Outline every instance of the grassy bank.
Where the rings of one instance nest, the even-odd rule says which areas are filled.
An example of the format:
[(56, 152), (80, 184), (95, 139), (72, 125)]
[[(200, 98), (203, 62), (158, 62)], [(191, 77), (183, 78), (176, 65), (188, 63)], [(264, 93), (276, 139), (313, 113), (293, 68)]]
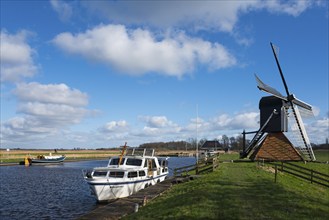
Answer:
[[(8, 151), (2, 149), (0, 152), (0, 163), (17, 163), (24, 160), (25, 156), (35, 157), (39, 155), (49, 155), (50, 152), (53, 155), (66, 155), (66, 160), (72, 160), (93, 159), (103, 159), (108, 158), (112, 156), (116, 156), (120, 155), (120, 149), (106, 150), (57, 150), (57, 153), (54, 152), (54, 150), (12, 150)], [(165, 150), (156, 152), (157, 155), (161, 155), (176, 156), (183, 152), (179, 151), (171, 150), (173, 151)]]
[(49, 153), (52, 153), (52, 155), (66, 155), (66, 160), (71, 160), (92, 159), (96, 159), (109, 158), (110, 156), (119, 155), (120, 152), (118, 148), (118, 150), (58, 150), (56, 154), (53, 150), (9, 150), (11, 151), (1, 150), (0, 153), (0, 162), (3, 163), (17, 162), (17, 163), (23, 160), (26, 156), (35, 157), (38, 155), (49, 155)]
[[(38, 155), (49, 155), (50, 152), (54, 155), (62, 155), (63, 154), (67, 156), (67, 160), (84, 159), (90, 159), (107, 158), (111, 156), (115, 156), (120, 154), (120, 149), (104, 150), (58, 150), (56, 154), (55, 154), (54, 150), (13, 150), (7, 151), (4, 149), (0, 149), (0, 162), (2, 163), (13, 162), (17, 162), (21, 161), (28, 155), (34, 157)], [(176, 156), (186, 153), (185, 154), (191, 153), (190, 154), (196, 153), (193, 151), (188, 151), (188, 153), (176, 150), (163, 150), (155, 152), (157, 155)], [(317, 161), (323, 161), (321, 162), (329, 161), (329, 150), (318, 150), (314, 151)], [(236, 152), (232, 152), (228, 154), (221, 154), (220, 161), (232, 160), (238, 160), (240, 155)]]
[[(277, 183), (274, 182), (274, 175), (273, 170), (258, 166), (257, 163), (221, 163), (219, 169), (196, 180), (174, 186), (164, 194), (144, 207), (140, 208), (139, 212), (123, 219), (329, 219), (329, 189), (315, 184), (313, 184), (281, 172), (278, 175)], [(309, 166), (321, 167), (329, 173), (329, 164), (322, 164), (308, 163), (304, 165)], [(233, 154), (229, 157), (237, 156)]]

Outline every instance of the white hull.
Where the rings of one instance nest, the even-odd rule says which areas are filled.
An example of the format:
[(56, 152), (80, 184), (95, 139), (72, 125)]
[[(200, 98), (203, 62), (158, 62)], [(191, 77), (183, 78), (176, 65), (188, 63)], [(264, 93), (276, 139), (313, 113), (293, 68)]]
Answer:
[(128, 181), (122, 182), (111, 182), (102, 180), (96, 181), (87, 181), (93, 193), (96, 197), (96, 198), (99, 202), (103, 202), (115, 199), (127, 197), (149, 186), (154, 185), (157, 183), (164, 181), (167, 175), (168, 174), (164, 174), (155, 178), (134, 178)]

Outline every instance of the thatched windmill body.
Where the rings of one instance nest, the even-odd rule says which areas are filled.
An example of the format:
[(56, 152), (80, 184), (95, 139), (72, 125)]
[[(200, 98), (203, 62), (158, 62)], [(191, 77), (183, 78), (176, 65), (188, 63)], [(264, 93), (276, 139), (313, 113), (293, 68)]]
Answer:
[[(296, 98), (296, 95), (290, 93), (285, 79), (273, 44), (271, 42), (271, 46), (285, 90), (286, 96), (283, 95), (275, 89), (265, 84), (256, 75), (257, 87), (261, 90), (271, 94), (271, 96), (262, 97), (259, 104), (260, 114), (260, 127), (258, 131), (248, 133), (256, 133), (248, 146), (244, 148), (240, 155), (243, 158), (248, 157), (253, 160), (257, 160), (261, 159), (268, 160), (316, 160), (302, 119), (301, 112), (313, 115), (312, 106)], [(290, 132), (294, 132), (297, 143), (293, 144), (287, 137), (285, 134), (288, 130), (288, 124), (294, 123)]]

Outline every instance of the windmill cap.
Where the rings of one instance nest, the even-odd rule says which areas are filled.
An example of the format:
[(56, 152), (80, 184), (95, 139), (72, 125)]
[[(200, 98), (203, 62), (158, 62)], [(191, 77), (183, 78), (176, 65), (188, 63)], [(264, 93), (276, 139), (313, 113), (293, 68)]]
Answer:
[(284, 104), (283, 100), (274, 96), (265, 96), (260, 99), (259, 105), (259, 109), (266, 108), (272, 108), (281, 109), (281, 108)]

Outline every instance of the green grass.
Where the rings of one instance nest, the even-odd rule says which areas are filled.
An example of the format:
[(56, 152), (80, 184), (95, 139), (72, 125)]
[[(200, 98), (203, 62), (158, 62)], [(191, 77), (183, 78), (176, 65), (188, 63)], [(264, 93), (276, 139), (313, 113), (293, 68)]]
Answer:
[(239, 153), (235, 152), (231, 152), (231, 153), (220, 154), (219, 157), (219, 161), (225, 161), (236, 160), (240, 159), (239, 157)]
[(21, 161), (23, 161), (26, 156), (35, 157), (39, 155), (47, 155), (51, 152), (54, 156), (55, 155), (65, 154), (67, 158), (66, 157), (66, 161), (71, 160), (97, 159), (100, 159), (107, 158), (112, 155), (119, 155), (120, 152), (111, 150), (112, 151), (102, 150), (60, 150), (56, 153), (53, 152), (53, 150), (12, 150), (8, 152), (3, 150), (0, 150), (0, 164), (3, 163), (17, 163)]
[(324, 162), (328, 162), (329, 160), (329, 150), (314, 150), (315, 158), (316, 156), (316, 161)]
[(302, 163), (304, 162), (290, 162), (299, 166), (300, 166), (320, 172), (324, 174), (329, 175), (329, 164), (318, 163), (312, 162)]
[[(257, 163), (221, 163), (219, 169), (196, 180), (181, 184), (175, 185), (168, 191), (144, 207), (140, 208), (139, 212), (126, 217), (125, 219), (329, 219), (329, 189), (321, 186), (309, 183), (284, 173), (279, 173), (277, 183), (274, 183), (274, 174), (257, 166)], [(321, 165), (329, 166), (326, 163)]]

